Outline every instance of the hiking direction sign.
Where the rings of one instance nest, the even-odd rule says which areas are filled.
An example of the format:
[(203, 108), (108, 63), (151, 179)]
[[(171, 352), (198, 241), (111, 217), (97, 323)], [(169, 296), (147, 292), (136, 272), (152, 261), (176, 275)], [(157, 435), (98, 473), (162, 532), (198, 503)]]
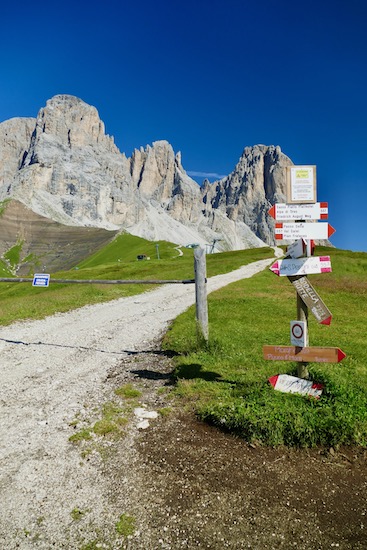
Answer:
[[(338, 363), (346, 357), (345, 353), (338, 348), (314, 347), (308, 345), (308, 310), (312, 313), (320, 324), (330, 325), (332, 318), (331, 313), (309, 281), (307, 275), (314, 274), (328, 273), (332, 271), (330, 256), (313, 257), (314, 239), (326, 240), (336, 231), (331, 225), (321, 221), (328, 219), (328, 202), (316, 202), (316, 166), (292, 166), (287, 168), (287, 204), (274, 204), (267, 213), (275, 219), (275, 240), (295, 241), (288, 246), (286, 258), (276, 261), (269, 269), (278, 276), (287, 276), (297, 292), (297, 321), (291, 321), (290, 346), (263, 346), (264, 359), (276, 361), (297, 361), (298, 378), (291, 379), (286, 375), (277, 375), (268, 379), (274, 388), (282, 391), (312, 395), (313, 382), (309, 381), (310, 388), (301, 389), (302, 383), (308, 377), (307, 362), (330, 363)], [(317, 387), (317, 395), (321, 395), (322, 387)]]
[(331, 272), (331, 263), (330, 256), (325, 256), (317, 257), (313, 256), (313, 257), (293, 259), (285, 259), (276, 261), (269, 269), (278, 276), (290, 276), (312, 274), (319, 274), (329, 272)]
[(313, 223), (281, 222), (275, 224), (275, 236), (276, 240), (312, 239), (326, 240), (335, 233), (335, 229), (327, 222)]
[(328, 202), (318, 202), (313, 204), (290, 204), (278, 203), (272, 206), (268, 212), (276, 221), (288, 221), (301, 220), (305, 221), (310, 220), (324, 220), (328, 218)]

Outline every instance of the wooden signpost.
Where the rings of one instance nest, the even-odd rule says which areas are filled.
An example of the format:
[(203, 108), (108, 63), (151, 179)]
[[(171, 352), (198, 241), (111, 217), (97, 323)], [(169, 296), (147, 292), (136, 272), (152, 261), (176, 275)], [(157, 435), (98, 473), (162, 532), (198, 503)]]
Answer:
[(300, 277), (289, 277), (290, 282), (292, 283), (296, 290), (298, 295), (320, 324), (329, 325), (331, 324), (332, 315), (327, 307), (311, 284), (306, 276), (302, 276)]
[(263, 353), (264, 359), (280, 361), (310, 362), (327, 363), (338, 363), (344, 359), (346, 355), (341, 349), (332, 347), (303, 347), (305, 348), (294, 346), (275, 346), (267, 345), (263, 347)]
[[(324, 363), (338, 363), (346, 357), (345, 353), (338, 348), (308, 346), (308, 311), (312, 313), (320, 324), (331, 325), (332, 314), (310, 283), (307, 274), (318, 274), (332, 272), (330, 256), (313, 257), (313, 239), (326, 240), (336, 231), (330, 224), (316, 221), (328, 219), (328, 203), (316, 201), (316, 166), (293, 166), (287, 168), (287, 204), (274, 204), (268, 212), (276, 221), (275, 228), (275, 239), (295, 241), (288, 248), (286, 258), (275, 262), (269, 269), (278, 276), (287, 276), (297, 292), (297, 320), (291, 322), (291, 346), (263, 346), (264, 359), (276, 361), (297, 361), (298, 378), (280, 375), (268, 379), (274, 388), (283, 391), (313, 395), (308, 390), (294, 389), (302, 386), (302, 379), (308, 379), (307, 363), (311, 362)], [(316, 390), (321, 393), (321, 386)], [(312, 387), (313, 381), (308, 381)]]

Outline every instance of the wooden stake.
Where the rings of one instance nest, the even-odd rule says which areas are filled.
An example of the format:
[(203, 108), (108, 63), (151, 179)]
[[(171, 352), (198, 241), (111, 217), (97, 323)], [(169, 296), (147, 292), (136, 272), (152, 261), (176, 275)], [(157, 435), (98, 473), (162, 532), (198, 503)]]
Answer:
[[(308, 316), (308, 308), (301, 298), (297, 291), (297, 320), (302, 321), (306, 324), (306, 338), (305, 347), (309, 346)], [(297, 363), (297, 373), (299, 378), (305, 379), (309, 378), (308, 363), (304, 362), (305, 363)], [(311, 241), (307, 239), (306, 246), (306, 256), (309, 257), (311, 256)]]
[(204, 248), (196, 248), (194, 252), (195, 280), (196, 302), (196, 315), (198, 338), (202, 338), (207, 342), (209, 337), (208, 318), (208, 314), (206, 278), (206, 256)]
[[(297, 320), (301, 321), (306, 323), (307, 329), (306, 334), (307, 332), (307, 341), (305, 342), (306, 346), (304, 347), (308, 347), (309, 343), (308, 338), (308, 308), (300, 297), (297, 292)], [(299, 378), (307, 379), (309, 376), (309, 372), (307, 367), (308, 363), (304, 362), (305, 363), (297, 363), (297, 373)]]

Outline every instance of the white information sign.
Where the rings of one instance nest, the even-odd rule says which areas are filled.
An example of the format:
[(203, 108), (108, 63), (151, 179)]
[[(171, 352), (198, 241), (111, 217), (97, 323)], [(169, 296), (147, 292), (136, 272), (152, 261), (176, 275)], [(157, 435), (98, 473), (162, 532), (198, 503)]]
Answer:
[(302, 321), (291, 321), (290, 327), (291, 329), (291, 345), (299, 347), (306, 347), (308, 342), (307, 341), (307, 323)]
[(307, 223), (298, 222), (293, 223), (289, 222), (281, 223), (275, 223), (275, 238), (278, 240), (291, 240), (293, 241), (299, 239), (327, 239), (336, 231), (329, 223), (325, 222)]
[(287, 168), (287, 203), (316, 203), (316, 166), (291, 166)]
[(276, 220), (280, 221), (303, 220), (301, 221), (328, 219), (328, 202), (318, 202), (313, 204), (292, 204), (278, 203), (272, 206), (268, 213)]
[(40, 274), (34, 274), (32, 285), (32, 286), (41, 287), (48, 287), (49, 285), (50, 278), (50, 274), (47, 274), (44, 273)]

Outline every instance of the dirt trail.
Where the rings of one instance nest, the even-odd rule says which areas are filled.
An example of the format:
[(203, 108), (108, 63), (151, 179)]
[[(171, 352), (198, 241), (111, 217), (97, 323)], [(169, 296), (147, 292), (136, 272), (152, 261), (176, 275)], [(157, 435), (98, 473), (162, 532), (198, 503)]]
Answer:
[[(89, 306), (64, 314), (56, 314), (41, 321), (21, 322), (0, 329), (0, 403), (1, 407), (0, 442), (1, 475), (0, 480), (1, 505), (0, 512), (0, 547), (9, 550), (13, 548), (81, 548), (89, 541), (94, 541), (95, 547), (123, 548), (126, 543), (136, 548), (150, 548), (147, 533), (139, 540), (139, 530), (131, 542), (116, 538), (116, 531), (113, 527), (118, 517), (127, 507), (137, 508), (135, 514), (140, 524), (146, 522), (148, 513), (140, 503), (139, 464), (133, 464), (136, 457), (135, 443), (136, 431), (133, 418), (119, 458), (126, 475), (124, 496), (116, 500), (113, 487), (109, 490), (106, 474), (106, 463), (98, 452), (92, 452), (87, 461), (82, 459), (79, 449), (70, 444), (69, 439), (74, 429), (72, 425), (75, 420), (97, 417), (103, 403), (111, 399), (113, 388), (109, 381), (115, 372), (124, 379), (123, 368), (125, 360), (130, 367), (132, 353), (149, 351), (172, 320), (195, 301), (194, 285), (166, 285), (144, 294), (94, 306)], [(213, 277), (207, 282), (209, 292), (263, 270), (273, 260), (262, 260), (225, 275)], [(152, 382), (146, 396), (148, 400), (155, 386)], [(76, 509), (81, 513), (76, 519)]]

